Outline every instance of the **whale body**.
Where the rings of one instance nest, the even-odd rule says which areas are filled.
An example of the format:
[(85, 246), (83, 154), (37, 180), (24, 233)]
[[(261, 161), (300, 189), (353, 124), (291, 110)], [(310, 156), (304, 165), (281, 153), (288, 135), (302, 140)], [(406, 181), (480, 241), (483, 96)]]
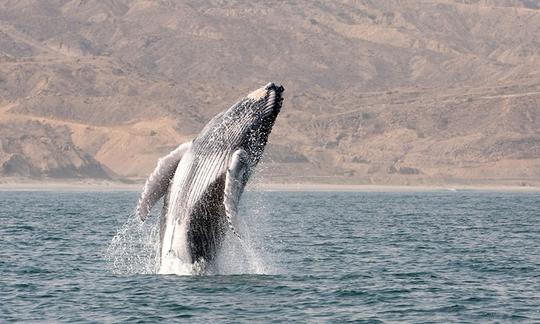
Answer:
[(260, 160), (274, 123), (282, 105), (284, 87), (269, 82), (267, 85), (250, 93), (227, 110), (215, 116), (203, 129), (197, 137), (190, 142), (179, 145), (176, 149), (158, 161), (157, 166), (146, 182), (135, 212), (143, 222), (148, 215), (151, 208), (163, 197), (163, 206), (160, 222), (160, 244), (158, 253), (160, 273), (177, 273), (180, 267), (188, 267), (187, 272), (201, 271), (214, 260), (228, 229), (237, 237), (241, 237), (237, 230), (237, 211), (239, 202), (245, 186), (254, 168)]

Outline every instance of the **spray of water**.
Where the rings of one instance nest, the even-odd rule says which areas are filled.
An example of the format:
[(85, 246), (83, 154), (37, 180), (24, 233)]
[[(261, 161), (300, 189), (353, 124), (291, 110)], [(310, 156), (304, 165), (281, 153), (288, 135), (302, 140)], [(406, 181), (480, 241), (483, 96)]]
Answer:
[(105, 255), (111, 270), (117, 274), (165, 274), (188, 275), (200, 274), (211, 275), (244, 274), (272, 274), (277, 272), (271, 262), (273, 258), (265, 247), (264, 233), (261, 229), (261, 220), (266, 216), (263, 199), (259, 196), (252, 196), (249, 202), (249, 208), (242, 208), (242, 218), (239, 225), (242, 235), (241, 239), (228, 232), (216, 260), (211, 265), (193, 264), (187, 264), (179, 258), (170, 258), (166, 267), (159, 268), (159, 215), (152, 215), (143, 223), (133, 215), (129, 216), (113, 238), (107, 249)]
[(105, 257), (112, 271), (117, 274), (148, 274), (157, 272), (157, 258), (156, 247), (159, 243), (159, 227), (155, 217), (149, 217), (145, 223), (141, 222), (134, 214), (130, 214), (111, 241), (105, 253)]

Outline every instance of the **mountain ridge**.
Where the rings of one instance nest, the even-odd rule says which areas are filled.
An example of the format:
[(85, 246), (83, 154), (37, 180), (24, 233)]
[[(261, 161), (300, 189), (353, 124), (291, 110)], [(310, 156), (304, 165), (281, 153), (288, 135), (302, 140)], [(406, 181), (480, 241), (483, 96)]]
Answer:
[[(13, 156), (23, 157), (29, 167), (18, 171), (17, 176), (46, 178), (58, 164), (72, 170), (99, 165), (102, 178), (143, 180), (159, 158), (177, 145), (194, 137), (211, 117), (269, 80), (285, 84), (284, 108), (277, 121), (260, 175), (271, 182), (332, 182), (383, 184), (503, 183), (522, 185), (540, 183), (540, 36), (540, 9), (533, 1), (464, 1), (436, 0), (395, 2), (391, 1), (283, 2), (253, 1), (208, 2), (132, 1), (22, 1), (0, 1), (0, 127), (3, 131), (0, 148), (0, 177), (13, 175)], [(66, 129), (53, 136), (60, 142), (54, 148), (39, 141), (47, 127)], [(76, 155), (62, 157), (60, 147), (71, 144)], [(90, 178), (89, 172), (65, 172), (69, 177)], [(38, 134), (21, 139), (26, 134)]]

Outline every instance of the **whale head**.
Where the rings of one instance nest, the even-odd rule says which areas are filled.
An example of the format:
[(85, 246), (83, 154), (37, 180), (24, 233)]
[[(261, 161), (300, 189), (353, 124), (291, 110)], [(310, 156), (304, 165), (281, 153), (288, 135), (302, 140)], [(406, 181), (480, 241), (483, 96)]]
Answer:
[(271, 82), (266, 85), (250, 93), (244, 98), (239, 101), (223, 114), (223, 125), (226, 125), (226, 137), (233, 149), (242, 148), (247, 152), (254, 164), (258, 163), (261, 157), (275, 121), (282, 107), (284, 87)]
[(217, 151), (225, 150), (230, 151), (234, 151), (238, 149), (242, 149), (246, 151), (253, 165), (257, 164), (261, 158), (273, 126), (282, 106), (284, 88), (272, 82), (250, 93), (245, 97), (241, 99), (227, 110), (217, 115), (206, 125), (197, 138), (194, 139), (195, 147), (203, 148), (211, 146)]

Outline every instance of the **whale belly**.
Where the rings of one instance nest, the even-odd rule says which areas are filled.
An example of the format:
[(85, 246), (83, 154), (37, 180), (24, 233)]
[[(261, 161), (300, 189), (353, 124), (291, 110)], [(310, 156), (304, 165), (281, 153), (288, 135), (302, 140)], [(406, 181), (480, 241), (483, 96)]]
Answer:
[(173, 179), (168, 197), (168, 204), (161, 229), (160, 267), (159, 272), (164, 273), (188, 274), (192, 272), (192, 265), (196, 262), (210, 262), (214, 257), (221, 244), (226, 228), (225, 210), (223, 204), (224, 172), (225, 161), (221, 156), (212, 158), (198, 159), (191, 154), (187, 154), (180, 163)]
[(225, 208), (223, 202), (223, 198), (225, 178), (226, 177), (222, 176), (209, 186), (201, 198), (191, 211), (187, 237), (188, 241), (189, 251), (191, 258), (194, 262), (200, 261), (211, 262), (214, 258), (220, 247), (226, 231), (226, 223)]
[(193, 157), (188, 153), (179, 164), (176, 172), (164, 202), (164, 212), (161, 216), (159, 260), (159, 273), (166, 274), (190, 274), (191, 270), (189, 266), (192, 262), (190, 256), (187, 244), (188, 208), (185, 204), (180, 203), (186, 199), (178, 199), (186, 195), (186, 187), (185, 183), (189, 176)]

